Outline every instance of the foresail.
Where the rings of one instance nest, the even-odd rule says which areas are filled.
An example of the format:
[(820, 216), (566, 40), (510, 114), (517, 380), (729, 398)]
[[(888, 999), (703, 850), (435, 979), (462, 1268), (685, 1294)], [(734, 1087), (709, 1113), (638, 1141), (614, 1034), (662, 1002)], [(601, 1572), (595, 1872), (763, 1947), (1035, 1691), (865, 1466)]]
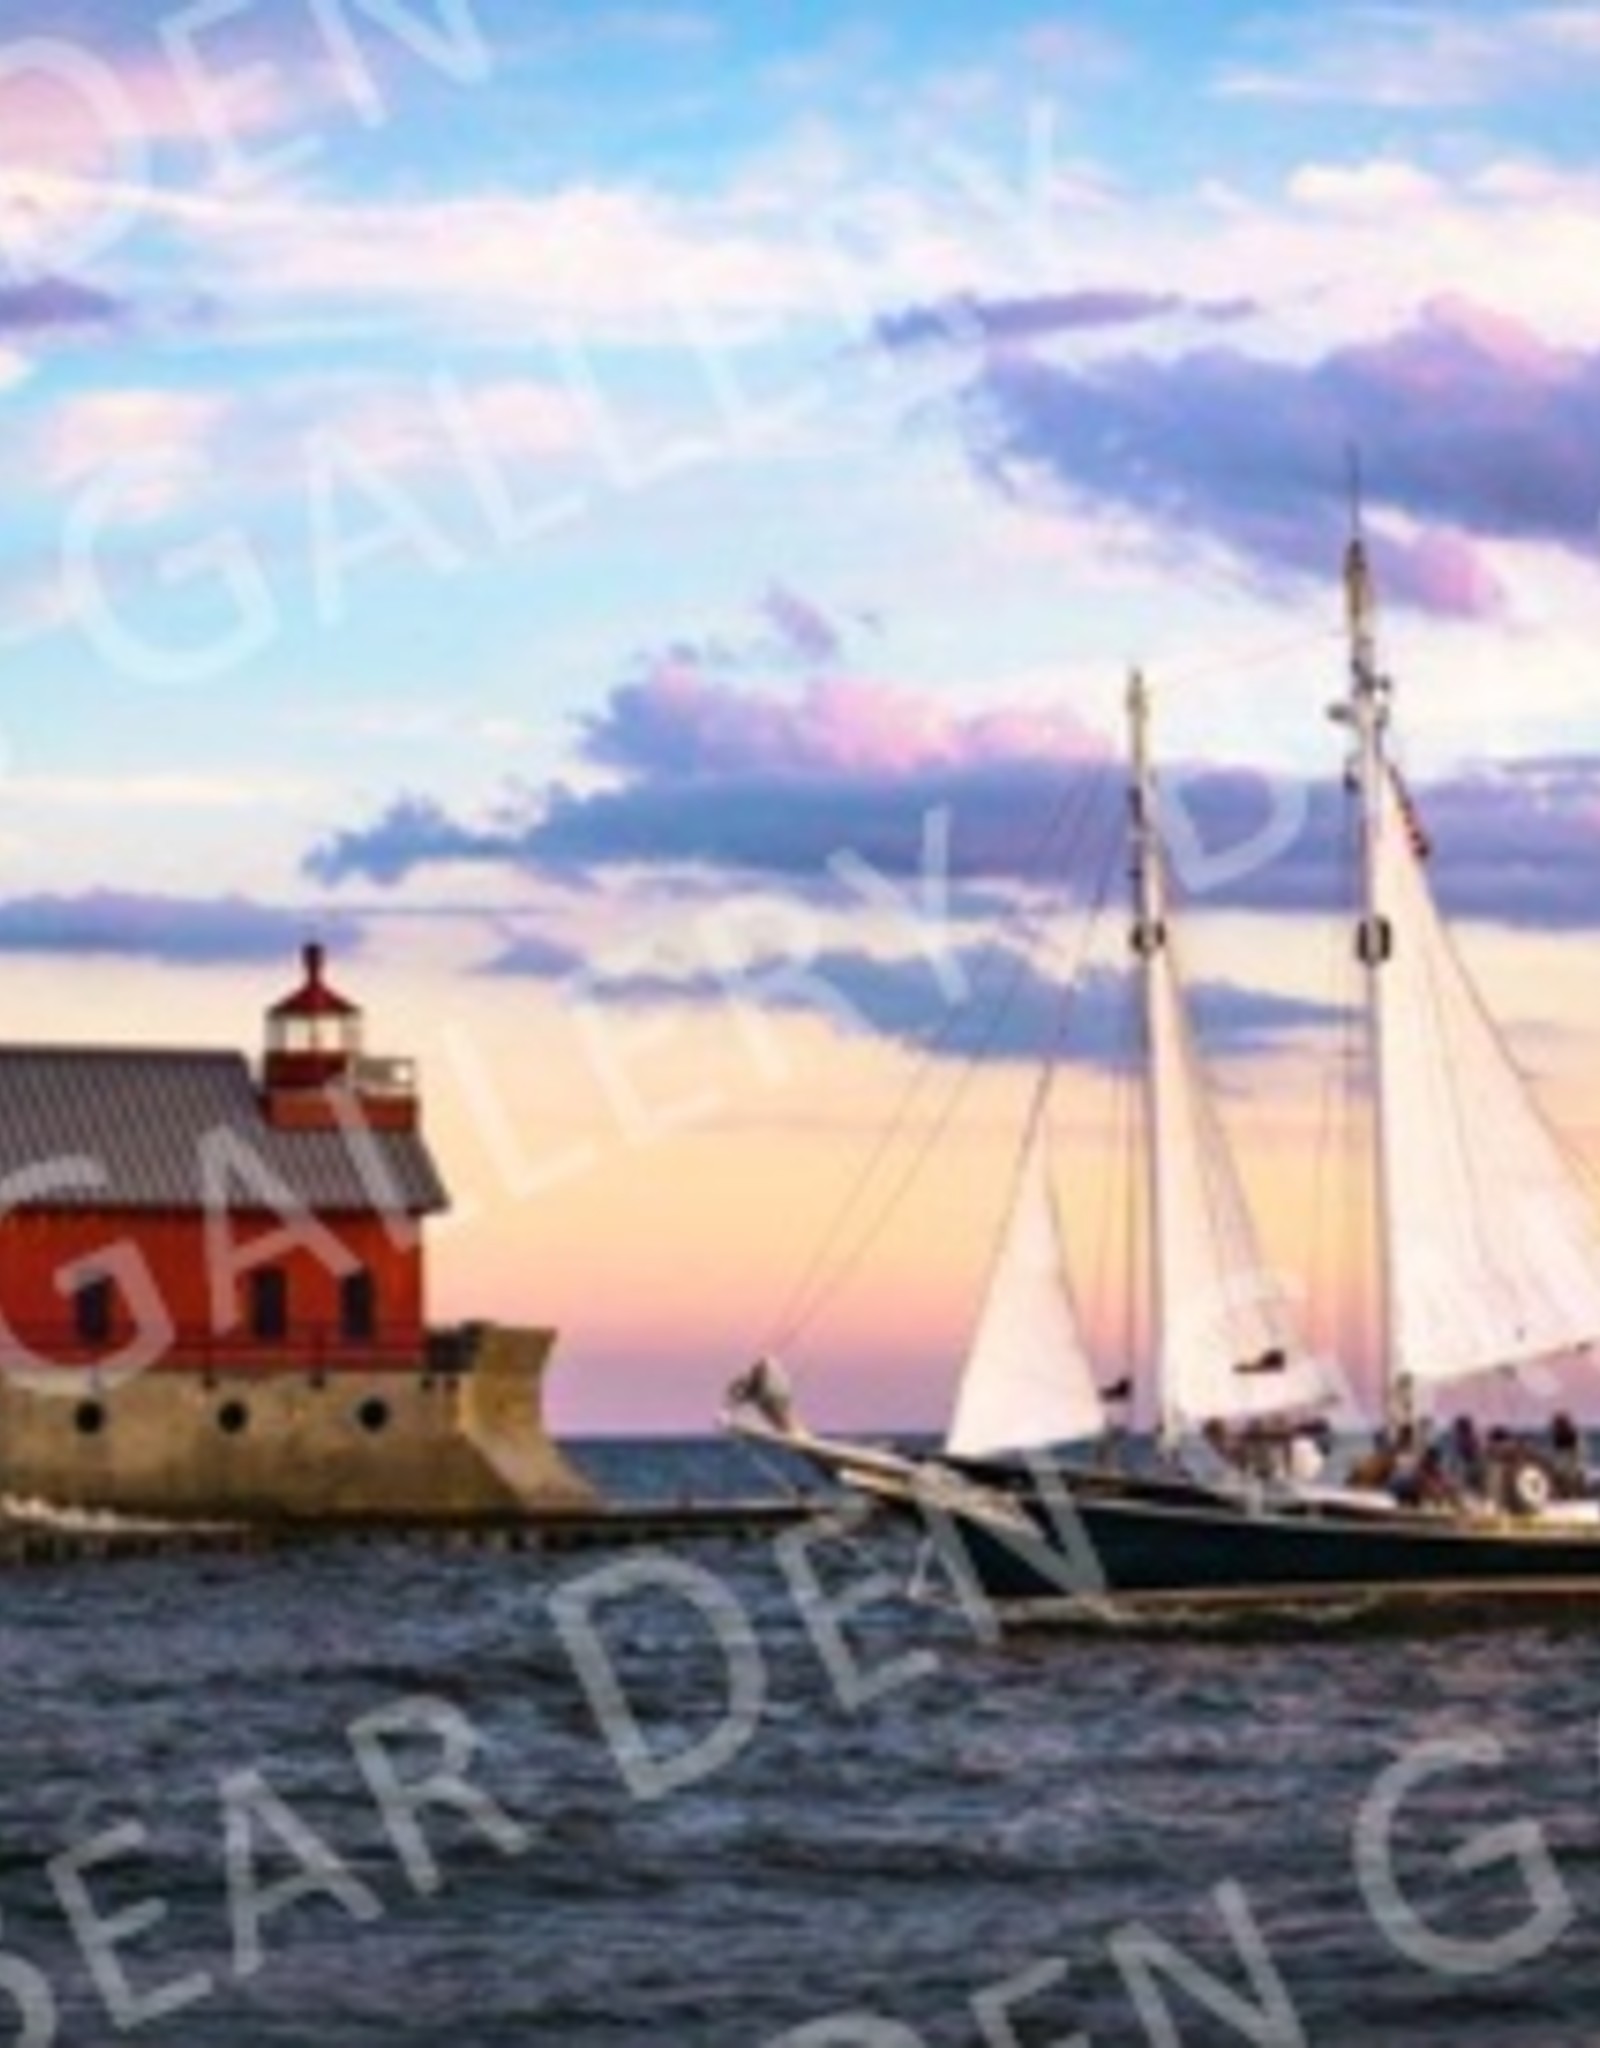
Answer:
[(1049, 1167), (1047, 1117), (1042, 1093), (1025, 1140), (1013, 1197), (961, 1382), (945, 1447), (955, 1456), (979, 1457), (1087, 1439), (1104, 1431), (1105, 1413), (1070, 1291)]
[(1392, 770), (1383, 774), (1373, 827), (1373, 904), (1386, 929), (1386, 954), (1376, 972), (1378, 1108), (1382, 1118), (1394, 1375), (1434, 1384), (1569, 1353), (1600, 1339), (1600, 1229), (1586, 1191), (1479, 999), (1435, 907), (1426, 871), (1426, 847)]
[(1145, 964), (1152, 1164), (1152, 1220), (1161, 1423), (1167, 1438), (1200, 1429), (1208, 1419), (1235, 1421), (1327, 1406), (1323, 1372), (1305, 1355), (1282, 1284), (1265, 1264), (1237, 1164), (1198, 1057), (1169, 922), (1164, 913), (1155, 927), (1159, 940)]

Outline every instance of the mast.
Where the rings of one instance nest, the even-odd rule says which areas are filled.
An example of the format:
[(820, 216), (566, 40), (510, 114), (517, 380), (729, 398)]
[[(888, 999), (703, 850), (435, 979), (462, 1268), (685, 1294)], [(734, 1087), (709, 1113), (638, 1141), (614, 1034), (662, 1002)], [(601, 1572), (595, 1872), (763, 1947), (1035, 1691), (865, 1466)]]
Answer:
[(1134, 911), (1129, 943), (1138, 965), (1144, 1057), (1145, 1138), (1144, 1155), (1148, 1225), (1148, 1351), (1156, 1376), (1158, 1445), (1165, 1455), (1176, 1454), (1183, 1429), (1161, 1361), (1165, 1355), (1168, 1287), (1162, 1207), (1164, 1178), (1158, 1153), (1165, 1119), (1158, 1065), (1153, 1053), (1158, 1028), (1154, 964), (1167, 943), (1164, 879), (1150, 744), (1150, 690), (1141, 670), (1130, 673), (1127, 701), (1129, 727), (1131, 880)]
[(1355, 936), (1364, 974), (1373, 1088), (1373, 1169), (1384, 1405), (1389, 1424), (1400, 1429), (1425, 1417), (1435, 1388), (1591, 1351), (1600, 1343), (1600, 1227), (1588, 1191), (1467, 970), (1438, 908), (1428, 876), (1429, 842), (1389, 755), (1394, 688), (1378, 666), (1373, 585), (1358, 515), (1345, 563), (1352, 682), (1334, 715), (1351, 728), (1355, 749), (1350, 779), (1360, 798), (1364, 901)]
[(1388, 1090), (1383, 1084), (1387, 1054), (1382, 979), (1394, 955), (1395, 932), (1379, 895), (1379, 843), (1388, 770), (1387, 740), (1393, 685), (1380, 671), (1377, 652), (1376, 594), (1362, 525), (1359, 474), (1353, 477), (1352, 532), (1345, 554), (1344, 574), (1350, 653), (1350, 692), (1336, 714), (1353, 728), (1356, 752), (1353, 773), (1361, 810), (1362, 905), (1356, 933), (1356, 955), (1363, 968), (1368, 1043), (1371, 1049), (1377, 1312), (1381, 1380), (1386, 1418), (1394, 1429), (1408, 1429), (1416, 1420), (1415, 1387), (1401, 1365), (1398, 1292), (1394, 1272), (1395, 1168), (1388, 1114)]
[(1252, 1419), (1325, 1405), (1323, 1377), (1306, 1356), (1279, 1281), (1266, 1268), (1238, 1166), (1199, 1056), (1180, 958), (1181, 941), (1170, 916), (1166, 855), (1150, 739), (1150, 696), (1141, 674), (1129, 681), (1132, 921), (1130, 945), (1139, 979), (1143, 1029), (1145, 1200), (1149, 1240), (1145, 1268), (1158, 1442), (1169, 1457), (1180, 1452), (1187, 1437), (1208, 1423)]

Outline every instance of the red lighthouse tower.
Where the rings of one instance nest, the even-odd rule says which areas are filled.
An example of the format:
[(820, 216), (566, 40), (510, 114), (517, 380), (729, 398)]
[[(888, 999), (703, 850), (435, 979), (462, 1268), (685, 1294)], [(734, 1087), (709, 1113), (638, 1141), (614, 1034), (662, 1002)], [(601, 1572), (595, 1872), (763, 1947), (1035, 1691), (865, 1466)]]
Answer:
[(418, 1120), (415, 1073), (411, 1061), (365, 1056), (363, 1012), (326, 981), (326, 953), (319, 943), (308, 943), (302, 950), (303, 979), (299, 987), (271, 1007), (267, 1014), (266, 1050), (262, 1070), (262, 1110), (274, 1128), (307, 1130), (348, 1124), (354, 1116), (371, 1129), (415, 1130)]
[(337, 993), (325, 980), (325, 952), (320, 943), (308, 943), (302, 950), (303, 984), (269, 1009), (267, 1047), (263, 1078), (267, 1091), (316, 1087), (349, 1077), (362, 1052), (362, 1021), (360, 1008)]

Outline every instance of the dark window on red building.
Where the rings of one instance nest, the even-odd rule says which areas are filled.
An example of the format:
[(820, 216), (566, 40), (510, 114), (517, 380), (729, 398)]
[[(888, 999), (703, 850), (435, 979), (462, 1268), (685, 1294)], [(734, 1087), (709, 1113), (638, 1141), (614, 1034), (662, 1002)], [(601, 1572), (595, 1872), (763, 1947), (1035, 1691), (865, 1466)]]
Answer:
[(114, 1291), (111, 1279), (101, 1274), (80, 1279), (74, 1291), (74, 1309), (76, 1336), (84, 1345), (104, 1345), (111, 1341), (114, 1312)]
[(249, 1281), (250, 1327), (253, 1338), (265, 1342), (280, 1341), (287, 1337), (289, 1326), (289, 1294), (287, 1273), (279, 1267), (264, 1267), (251, 1273)]
[(377, 1326), (376, 1279), (370, 1269), (363, 1269), (342, 1277), (340, 1285), (340, 1325), (342, 1339), (348, 1343), (370, 1342), (375, 1338)]

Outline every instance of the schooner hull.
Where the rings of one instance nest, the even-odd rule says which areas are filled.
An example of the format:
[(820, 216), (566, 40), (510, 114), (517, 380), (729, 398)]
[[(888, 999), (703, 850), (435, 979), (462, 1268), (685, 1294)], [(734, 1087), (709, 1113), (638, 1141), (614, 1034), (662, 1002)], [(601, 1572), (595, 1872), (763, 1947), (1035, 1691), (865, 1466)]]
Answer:
[(1261, 1609), (1274, 1607), (1466, 1604), (1550, 1606), (1600, 1598), (1600, 1527), (1555, 1527), (1528, 1523), (1464, 1524), (1441, 1516), (1399, 1511), (1316, 1511), (1300, 1507), (1254, 1508), (1217, 1499), (1181, 1501), (1143, 1497), (1137, 1484), (1120, 1497), (1113, 1488), (1069, 1492), (1064, 1503), (1011, 1494), (1032, 1528), (1029, 1541), (981, 1513), (953, 1512), (946, 1523), (985, 1598), (1021, 1617), (1111, 1604), (1129, 1608)]
[(1334, 1489), (1267, 1496), (1257, 1488), (1227, 1491), (1180, 1472), (1138, 1473), (1087, 1463), (1028, 1465), (919, 1456), (730, 1416), (730, 1426), (745, 1439), (784, 1449), (928, 1536), (962, 1598), (977, 1594), (1006, 1625), (1162, 1616), (1325, 1613), (1405, 1617), (1450, 1609), (1458, 1619), (1541, 1616), (1600, 1601), (1600, 1501), (1569, 1502), (1541, 1516), (1491, 1518), (1398, 1506), (1385, 1494)]
[(1452, 1607), (1466, 1615), (1560, 1611), (1600, 1599), (1600, 1508), (1577, 1503), (1551, 1517), (1475, 1519), (1440, 1511), (1401, 1508), (1379, 1493), (1282, 1496), (1224, 1492), (1180, 1473), (1138, 1474), (1083, 1463), (1042, 1467), (918, 1457), (740, 1420), (738, 1434), (785, 1449), (929, 1535), (953, 1573), (1010, 1624), (1159, 1613), (1300, 1612), (1308, 1609), (1407, 1612)]

